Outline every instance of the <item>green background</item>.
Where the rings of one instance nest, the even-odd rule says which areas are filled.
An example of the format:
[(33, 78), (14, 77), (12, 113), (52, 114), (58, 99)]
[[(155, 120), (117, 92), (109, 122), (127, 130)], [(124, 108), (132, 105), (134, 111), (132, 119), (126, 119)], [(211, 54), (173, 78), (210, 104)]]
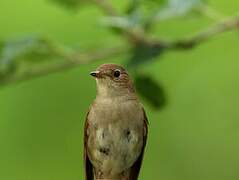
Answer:
[[(150, 122), (149, 131), (149, 138), (144, 162), (140, 178), (141, 180), (234, 180), (239, 179), (239, 32), (235, 31), (221, 35), (203, 44), (192, 50), (186, 51), (171, 51), (165, 54), (152, 63), (141, 68), (146, 72), (154, 77), (164, 88), (166, 92), (167, 104), (162, 110), (156, 110), (143, 101)], [(82, 145), (84, 119), (89, 106), (95, 96), (95, 82), (89, 75), (90, 71), (95, 69), (100, 63), (111, 62), (123, 63), (125, 59), (119, 59), (103, 60), (89, 65), (85, 65), (68, 71), (51, 75), (26, 82), (5, 87), (0, 89), (0, 180), (76, 180), (83, 179)], [(99, 26), (98, 21), (101, 11), (93, 7), (85, 7), (76, 12), (68, 11), (52, 3), (42, 0), (0, 0), (0, 39), (9, 39), (35, 33), (46, 35), (52, 39), (66, 44), (83, 48), (91, 46), (96, 47), (116, 43), (120, 39), (112, 35), (103, 27)], [(176, 38), (189, 35), (210, 24), (209, 20), (201, 17), (172, 20), (162, 23), (160, 27), (155, 27), (155, 33), (162, 37)], [(227, 15), (235, 14), (239, 9), (239, 1), (233, 0), (215, 0), (209, 2), (212, 6)]]

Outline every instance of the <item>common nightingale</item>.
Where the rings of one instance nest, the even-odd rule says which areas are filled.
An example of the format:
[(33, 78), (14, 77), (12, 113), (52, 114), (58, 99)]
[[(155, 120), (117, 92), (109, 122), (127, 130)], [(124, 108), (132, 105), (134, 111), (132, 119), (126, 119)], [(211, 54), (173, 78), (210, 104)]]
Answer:
[(84, 138), (84, 154), (85, 176), (86, 180), (136, 180), (138, 179), (140, 169), (142, 161), (147, 138), (148, 126), (147, 118), (144, 110), (136, 95), (136, 93), (131, 80), (126, 70), (121, 66), (114, 64), (104, 64), (99, 66), (96, 71), (91, 72), (91, 75), (96, 78), (97, 88), (97, 95), (88, 112), (85, 123)]

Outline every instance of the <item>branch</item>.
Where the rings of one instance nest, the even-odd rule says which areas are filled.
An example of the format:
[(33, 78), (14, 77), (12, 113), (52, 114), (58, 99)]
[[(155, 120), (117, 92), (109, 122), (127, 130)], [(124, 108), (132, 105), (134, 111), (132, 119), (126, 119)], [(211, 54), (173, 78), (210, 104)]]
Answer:
[(160, 40), (152, 40), (152, 42), (151, 43), (155, 45), (159, 45), (165, 48), (166, 49), (180, 49), (185, 50), (193, 48), (202, 43), (222, 33), (234, 30), (239, 28), (239, 18), (238, 16), (236, 17), (232, 17), (225, 20), (219, 22), (209, 27), (195, 35), (190, 38), (186, 38), (181, 40), (171, 41), (173, 42), (166, 41), (164, 42)]
[(65, 56), (65, 61), (61, 63), (55, 64), (51, 64), (46, 67), (36, 69), (34, 68), (26, 71), (20, 74), (11, 75), (4, 79), (0, 81), (0, 86), (7, 85), (24, 81), (39, 77), (58, 72), (74, 68), (79, 66), (80, 65), (88, 64), (89, 63), (104, 59), (117, 56), (123, 54), (127, 52), (129, 48), (119, 46), (119, 47), (97, 50), (99, 51), (82, 54), (80, 54), (74, 53), (68, 56)]
[[(103, 59), (107, 59), (107, 58), (119, 56), (130, 51), (131, 50), (130, 46), (118, 46), (118, 47), (107, 49), (103, 49), (93, 52), (81, 54), (74, 52), (69, 54), (53, 49), (52, 50), (54, 54), (66, 60), (57, 64), (51, 64), (45, 67), (37, 68), (33, 68), (24, 72), (20, 74), (11, 74), (7, 76), (0, 80), (0, 85), (6, 85), (23, 81), (38, 77), (44, 76), (53, 73), (70, 69), (76, 67)], [(186, 38), (181, 40), (169, 41), (164, 41), (156, 39), (152, 39), (146, 36), (144, 32), (128, 30), (125, 31), (126, 37), (134, 41), (129, 41), (131, 46), (137, 45), (137, 43), (145, 43), (158, 47), (159, 51), (163, 49), (168, 50), (174, 49), (185, 50), (191, 49), (204, 42), (224, 32), (230, 31), (239, 28), (239, 18), (237, 15), (236, 17), (232, 17), (219, 22), (209, 27), (195, 35), (190, 38)], [(107, 13), (111, 14), (115, 11), (109, 6), (104, 6), (102, 5)], [(106, 1), (94, 0), (101, 3)]]
[[(133, 29), (135, 30), (129, 29), (125, 29), (123, 30), (123, 34), (128, 40), (131, 44), (135, 45), (141, 42), (145, 42), (147, 41), (145, 36), (144, 33), (144, 29), (140, 28), (136, 29)], [(121, 14), (115, 9), (110, 0), (92, 0), (99, 8), (103, 10), (106, 15), (111, 16), (121, 16)]]
[[(170, 42), (169, 41), (163, 42), (165, 41), (159, 40), (151, 39), (145, 35), (144, 30), (143, 28), (137, 29), (137, 31), (134, 31), (130, 29), (126, 29), (124, 30), (124, 34), (129, 41), (132, 45), (136, 45), (140, 43), (144, 43), (166, 49), (190, 49), (201, 43), (214, 37), (215, 36), (224, 32), (233, 30), (237, 28), (239, 28), (239, 16), (235, 16), (237, 17), (231, 17), (223, 20), (211, 26), (195, 35), (190, 38), (185, 38), (182, 40), (178, 40)], [(111, 5), (110, 1), (104, 0), (94, 0), (94, 1), (107, 15), (114, 16), (119, 16), (118, 12), (114, 9), (112, 3)], [(204, 9), (208, 15), (213, 16), (214, 19), (219, 18), (225, 17), (211, 8), (207, 6), (203, 6), (199, 9)]]

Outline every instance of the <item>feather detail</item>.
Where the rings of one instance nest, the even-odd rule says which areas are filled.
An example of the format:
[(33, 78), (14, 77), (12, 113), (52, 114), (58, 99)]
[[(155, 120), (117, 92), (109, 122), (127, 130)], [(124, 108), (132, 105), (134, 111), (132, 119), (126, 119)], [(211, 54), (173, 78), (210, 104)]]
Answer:
[(137, 180), (139, 175), (140, 170), (142, 163), (143, 158), (146, 144), (147, 140), (148, 130), (148, 120), (144, 109), (142, 107), (144, 118), (144, 128), (143, 145), (142, 150), (140, 155), (132, 167), (131, 166), (130, 172), (129, 179), (126, 180)]
[(84, 131), (84, 162), (85, 176), (85, 180), (94, 180), (93, 166), (88, 156), (87, 143), (88, 137), (87, 133), (88, 127), (88, 119), (89, 111), (88, 111), (85, 122)]

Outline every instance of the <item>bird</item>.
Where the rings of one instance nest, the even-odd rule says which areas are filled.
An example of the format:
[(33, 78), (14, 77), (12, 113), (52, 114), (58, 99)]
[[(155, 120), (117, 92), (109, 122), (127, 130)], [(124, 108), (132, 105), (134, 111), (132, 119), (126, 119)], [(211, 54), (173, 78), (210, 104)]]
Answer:
[(145, 111), (142, 105), (139, 101), (132, 81), (127, 71), (122, 66), (115, 64), (103, 64), (89, 74), (96, 79), (97, 94), (95, 99), (92, 103), (86, 116), (84, 131), (84, 160), (85, 180), (136, 180), (138, 179), (146, 145), (148, 130), (148, 122)]

